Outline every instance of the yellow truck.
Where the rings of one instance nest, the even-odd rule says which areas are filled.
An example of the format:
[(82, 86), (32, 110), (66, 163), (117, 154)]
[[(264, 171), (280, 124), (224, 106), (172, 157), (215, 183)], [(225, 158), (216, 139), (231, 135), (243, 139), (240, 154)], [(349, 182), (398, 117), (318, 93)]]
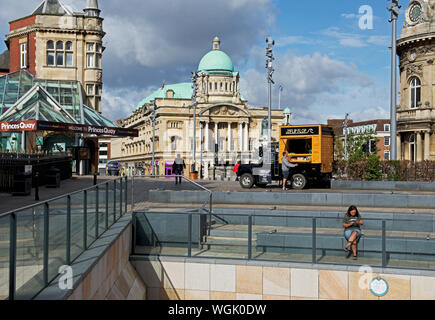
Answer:
[(334, 146), (334, 133), (332, 128), (325, 125), (294, 125), (292, 126), (282, 126), (278, 129), (280, 133), (279, 142), (272, 143), (271, 148), (271, 161), (270, 165), (261, 161), (257, 164), (248, 164), (240, 165), (237, 174), (240, 178), (240, 185), (244, 188), (251, 188), (254, 184), (260, 187), (266, 186), (272, 181), (282, 181), (282, 161), (283, 153), (287, 152), (288, 160), (292, 163), (296, 163), (299, 165), (291, 170), (291, 176), (288, 180), (293, 189), (304, 189), (310, 183), (320, 185), (328, 185), (332, 177)]

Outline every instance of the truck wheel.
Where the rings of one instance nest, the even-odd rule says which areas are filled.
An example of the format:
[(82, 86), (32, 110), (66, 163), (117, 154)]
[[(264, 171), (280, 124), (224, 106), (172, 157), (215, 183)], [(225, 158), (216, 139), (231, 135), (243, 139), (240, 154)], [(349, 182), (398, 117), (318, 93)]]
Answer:
[(294, 174), (292, 177), (292, 185), (293, 189), (300, 190), (304, 189), (307, 183), (307, 181), (306, 177), (302, 174), (298, 173), (299, 174)]
[(244, 173), (240, 178), (240, 184), (242, 187), (243, 188), (248, 189), (252, 188), (252, 187), (254, 183), (254, 177), (249, 173)]

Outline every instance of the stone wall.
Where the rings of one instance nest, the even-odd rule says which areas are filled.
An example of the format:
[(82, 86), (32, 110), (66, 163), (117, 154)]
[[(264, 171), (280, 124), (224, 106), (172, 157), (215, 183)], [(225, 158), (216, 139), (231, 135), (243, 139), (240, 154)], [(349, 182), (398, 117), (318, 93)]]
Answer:
[(129, 261), (129, 256), (131, 244), (131, 224), (104, 254), (81, 283), (67, 299), (70, 300), (144, 300), (146, 295), (146, 288), (142, 280), (134, 268)]
[[(294, 265), (278, 263), (268, 263), (252, 265), (248, 265), (244, 262), (230, 262), (210, 260), (206, 260), (180, 259), (159, 257), (156, 261), (137, 260), (132, 262), (136, 267), (147, 286), (147, 300), (303, 300), (431, 300), (435, 299), (435, 273), (431, 276), (423, 276), (418, 271), (401, 273), (376, 270), (369, 276), (365, 273), (359, 273), (355, 266), (351, 270), (334, 266), (328, 269), (313, 268), (309, 265)], [(375, 296), (368, 288), (368, 284), (374, 277), (380, 277), (387, 281), (389, 288), (388, 293), (382, 297)]]

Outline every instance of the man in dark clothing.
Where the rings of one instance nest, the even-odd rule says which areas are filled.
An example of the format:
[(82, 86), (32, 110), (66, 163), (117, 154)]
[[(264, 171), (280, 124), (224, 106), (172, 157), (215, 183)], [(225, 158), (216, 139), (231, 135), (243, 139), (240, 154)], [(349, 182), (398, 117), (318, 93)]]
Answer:
[[(184, 161), (181, 157), (179, 153), (177, 156), (177, 157), (174, 162), (173, 167), (173, 171), (175, 175), (180, 176), (182, 175), (183, 171), (186, 167)], [(175, 184), (181, 184), (182, 177), (176, 177), (175, 180)]]

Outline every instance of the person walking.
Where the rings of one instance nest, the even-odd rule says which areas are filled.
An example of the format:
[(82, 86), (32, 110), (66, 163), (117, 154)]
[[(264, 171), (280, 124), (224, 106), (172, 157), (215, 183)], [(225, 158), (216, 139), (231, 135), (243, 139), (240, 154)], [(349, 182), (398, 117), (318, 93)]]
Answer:
[(181, 158), (180, 154), (177, 154), (177, 157), (174, 162), (173, 167), (173, 173), (176, 175), (175, 180), (175, 184), (177, 185), (178, 183), (181, 184), (181, 176), (183, 173), (183, 172), (186, 167), (186, 166), (183, 159)]
[(283, 190), (289, 190), (286, 188), (286, 184), (288, 179), (290, 175), (290, 171), (293, 170), (291, 169), (298, 166), (298, 164), (294, 164), (290, 162), (287, 158), (288, 153), (287, 152), (283, 152), (282, 163), (282, 171), (283, 183), (283, 187), (282, 185)]
[(234, 181), (239, 181), (239, 176), (237, 175), (238, 169), (241, 163), (241, 161), (238, 161), (235, 166), (234, 166), (232, 171), (236, 174), (236, 180)]
[(357, 245), (359, 240), (361, 236), (361, 228), (360, 226), (364, 224), (364, 222), (361, 217), (356, 206), (351, 205), (348, 209), (346, 214), (342, 222), (342, 226), (345, 228), (344, 233), (345, 238), (348, 242), (344, 248), (344, 252), (350, 252), (350, 247), (352, 248), (353, 258), (355, 260), (357, 260)]

